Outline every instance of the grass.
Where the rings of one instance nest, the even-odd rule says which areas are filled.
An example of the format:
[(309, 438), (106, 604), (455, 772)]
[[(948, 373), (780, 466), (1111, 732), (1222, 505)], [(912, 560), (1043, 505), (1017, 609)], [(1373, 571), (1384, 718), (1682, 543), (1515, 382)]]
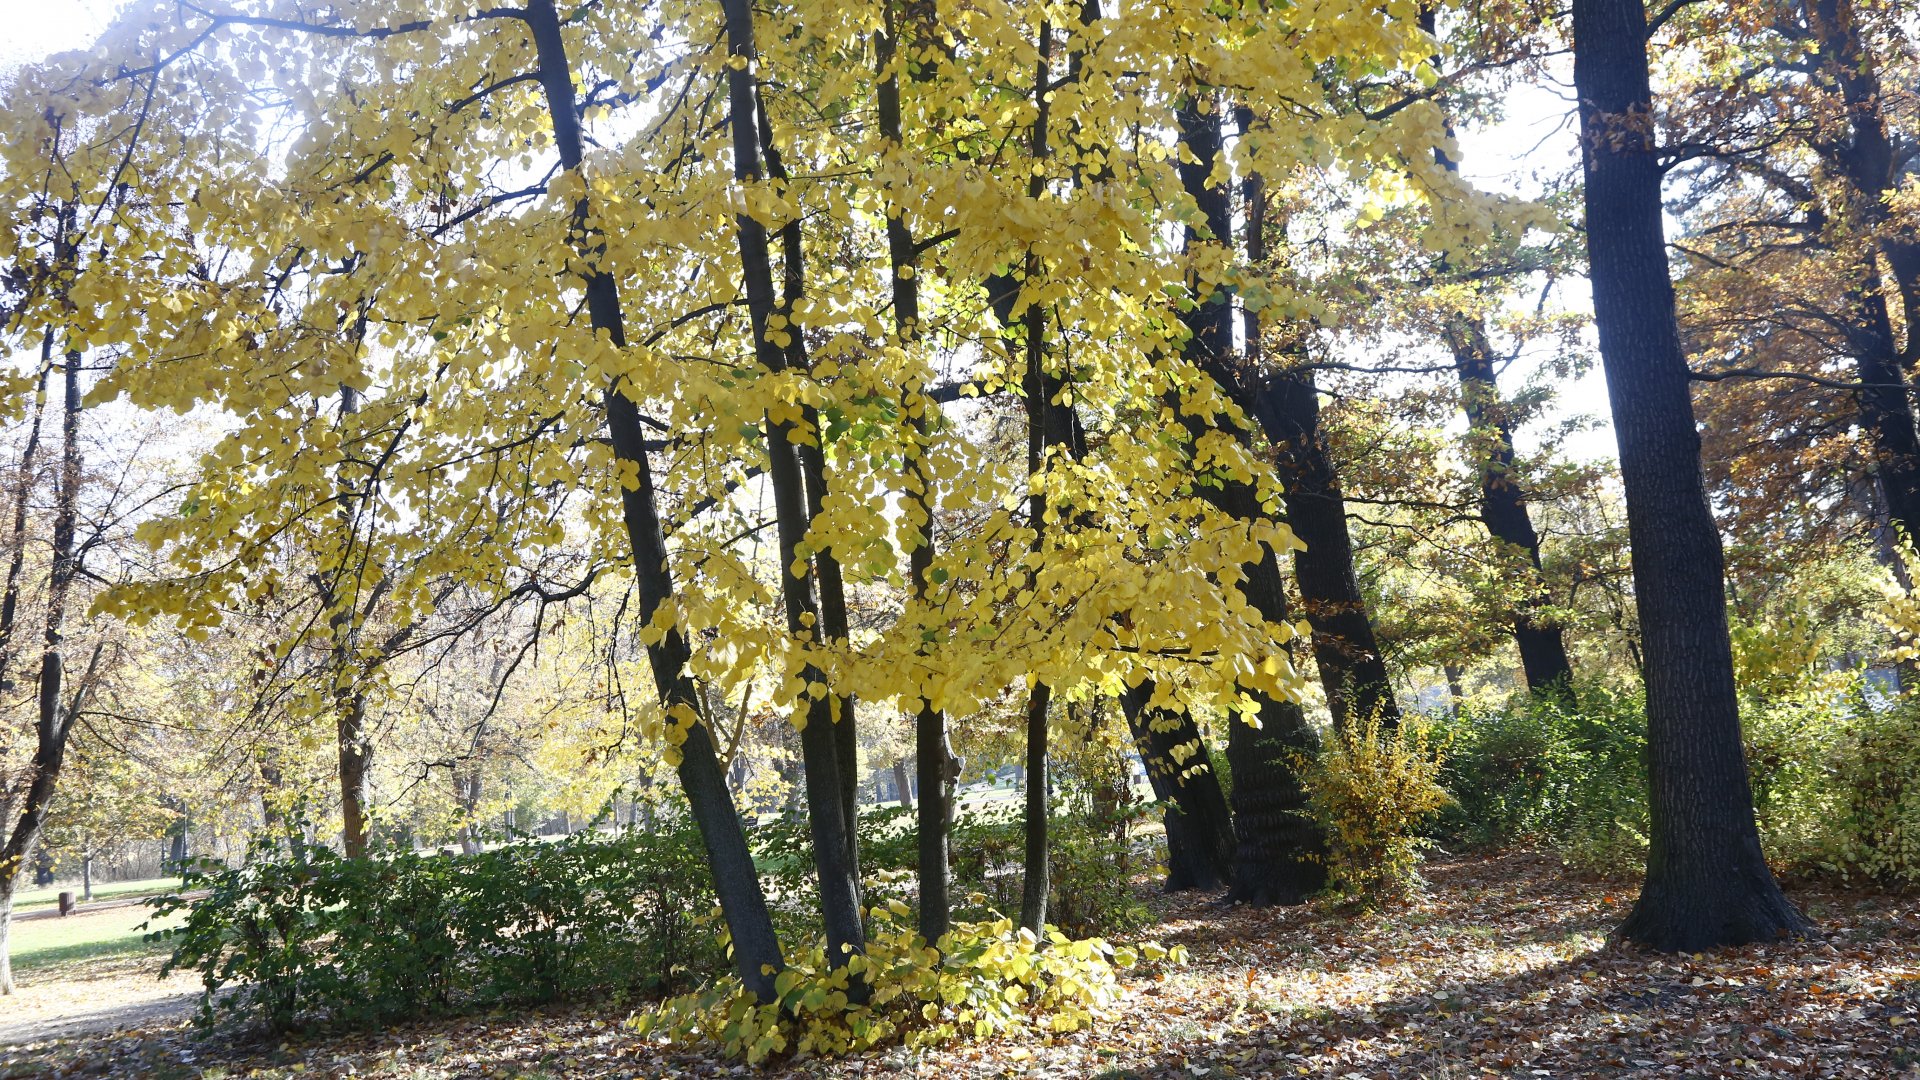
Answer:
[[(93, 902), (122, 898), (160, 894), (179, 889), (180, 879), (176, 876), (158, 878), (133, 880), (95, 885), (93, 892)], [(77, 900), (82, 891), (77, 882), (44, 888), (24, 890), (15, 895), (15, 911), (22, 911), (54, 906), (58, 900), (58, 894), (63, 891), (72, 891)]]
[(164, 944), (144, 942), (141, 928), (151, 913), (143, 906), (130, 906), (60, 918), (38, 919), (14, 923), (11, 932), (13, 964), (16, 970), (25, 971), (79, 961), (142, 953), (160, 954), (166, 950)]

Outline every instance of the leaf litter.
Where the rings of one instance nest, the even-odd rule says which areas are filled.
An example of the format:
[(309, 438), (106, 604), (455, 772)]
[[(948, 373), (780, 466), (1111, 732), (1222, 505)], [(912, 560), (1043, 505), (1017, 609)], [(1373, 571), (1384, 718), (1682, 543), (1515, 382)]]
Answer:
[(712, 1056), (667, 1052), (622, 1025), (629, 1009), (606, 1006), (461, 1018), (376, 1032), (322, 1032), (266, 1043), (231, 1034), (200, 1037), (182, 1023), (0, 1048), (0, 1079), (107, 1076), (238, 1078), (366, 1077), (390, 1080), (754, 1077), (1096, 1078), (1100, 1080), (1290, 1077), (1446, 1078), (1483, 1077), (1920, 1077), (1920, 898), (1804, 885), (1790, 894), (1819, 923), (1821, 938), (1691, 954), (1659, 955), (1607, 940), (1634, 897), (1634, 884), (1578, 879), (1544, 855), (1442, 857), (1425, 865), (1426, 889), (1403, 904), (1368, 913), (1334, 904), (1263, 910), (1221, 907), (1218, 895), (1154, 896), (1161, 922), (1148, 936), (1189, 949), (1188, 964), (1129, 976), (1121, 1001), (1093, 1028), (1068, 1034), (952, 1044), (926, 1053), (885, 1050), (838, 1061), (785, 1061), (760, 1070)]

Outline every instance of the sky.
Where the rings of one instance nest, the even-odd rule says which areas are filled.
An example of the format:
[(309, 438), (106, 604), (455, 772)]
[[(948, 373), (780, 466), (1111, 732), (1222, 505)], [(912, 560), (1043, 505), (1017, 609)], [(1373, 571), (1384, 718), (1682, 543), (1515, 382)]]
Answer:
[[(1489, 127), (1461, 132), (1462, 172), (1483, 189), (1522, 196), (1538, 194), (1544, 180), (1567, 170), (1577, 161), (1577, 129), (1571, 117), (1571, 87), (1524, 85), (1516, 88), (1505, 104), (1505, 120)], [(0, 0), (0, 71), (54, 52), (88, 46), (124, 0)], [(1607, 409), (1604, 383), (1597, 362), (1582, 377), (1558, 386), (1557, 408), (1545, 419), (1550, 425), (1572, 417), (1591, 416), (1603, 421), (1595, 428), (1577, 434), (1561, 446), (1562, 452), (1581, 461), (1614, 457), (1613, 433), (1606, 423)], [(1590, 300), (1583, 279), (1564, 282), (1555, 304), (1569, 310), (1590, 311)], [(1534, 373), (1534, 359), (1523, 356), (1503, 377), (1503, 384), (1525, 381)], [(1532, 432), (1522, 431), (1517, 439), (1523, 452), (1533, 449)], [(1535, 298), (1527, 295), (1522, 301), (1531, 306)]]

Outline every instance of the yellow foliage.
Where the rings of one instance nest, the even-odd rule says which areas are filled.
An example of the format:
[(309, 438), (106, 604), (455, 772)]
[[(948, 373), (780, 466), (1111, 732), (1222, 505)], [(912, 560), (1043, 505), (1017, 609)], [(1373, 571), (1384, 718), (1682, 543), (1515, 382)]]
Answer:
[(1336, 887), (1368, 902), (1387, 899), (1409, 890), (1417, 881), (1415, 870), (1420, 852), (1427, 842), (1419, 830), (1454, 800), (1438, 781), (1445, 758), (1426, 721), (1415, 715), (1406, 716), (1397, 727), (1386, 727), (1377, 715), (1356, 720), (1332, 737), (1317, 758), (1302, 763), (1301, 775), (1316, 817), (1327, 831), (1331, 857), (1331, 876)]
[[(1050, 926), (1045, 941), (1007, 921), (957, 924), (933, 949), (910, 928), (906, 904), (895, 901), (871, 911), (876, 926), (864, 954), (831, 971), (819, 945), (806, 957), (793, 957), (775, 979), (776, 1002), (762, 1005), (731, 975), (701, 992), (672, 999), (632, 1020), (635, 1031), (673, 1046), (712, 1045), (755, 1064), (781, 1054), (838, 1056), (896, 1043), (920, 1048), (960, 1038), (988, 1038), (1028, 1031), (1060, 1033), (1080, 1030), (1102, 1017), (1118, 996), (1118, 973), (1142, 962), (1184, 963), (1185, 949), (1150, 943), (1118, 948), (1101, 939), (1072, 940)], [(864, 978), (871, 992), (865, 1004), (851, 1004), (847, 988), (853, 978)]]

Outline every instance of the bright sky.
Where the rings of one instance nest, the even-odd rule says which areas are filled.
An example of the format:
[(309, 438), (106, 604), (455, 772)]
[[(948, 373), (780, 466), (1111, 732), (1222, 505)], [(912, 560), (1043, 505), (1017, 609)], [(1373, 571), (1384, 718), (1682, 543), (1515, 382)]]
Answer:
[[(1539, 193), (1542, 181), (1566, 170), (1576, 160), (1578, 131), (1570, 117), (1571, 97), (1568, 87), (1522, 86), (1506, 102), (1507, 119), (1487, 129), (1462, 132), (1463, 172), (1485, 189), (1525, 196)], [(0, 70), (55, 52), (88, 46), (125, 0), (0, 0)], [(1597, 363), (1584, 377), (1558, 387), (1559, 417), (1607, 415), (1605, 388)], [(1575, 436), (1563, 449), (1571, 456), (1584, 459), (1609, 458), (1616, 454), (1611, 429), (1604, 426)], [(1588, 309), (1590, 302), (1581, 282), (1566, 283), (1557, 304), (1570, 309)], [(1502, 382), (1525, 381), (1535, 366), (1525, 356), (1508, 371)], [(1523, 451), (1529, 449), (1526, 431), (1519, 434)]]

